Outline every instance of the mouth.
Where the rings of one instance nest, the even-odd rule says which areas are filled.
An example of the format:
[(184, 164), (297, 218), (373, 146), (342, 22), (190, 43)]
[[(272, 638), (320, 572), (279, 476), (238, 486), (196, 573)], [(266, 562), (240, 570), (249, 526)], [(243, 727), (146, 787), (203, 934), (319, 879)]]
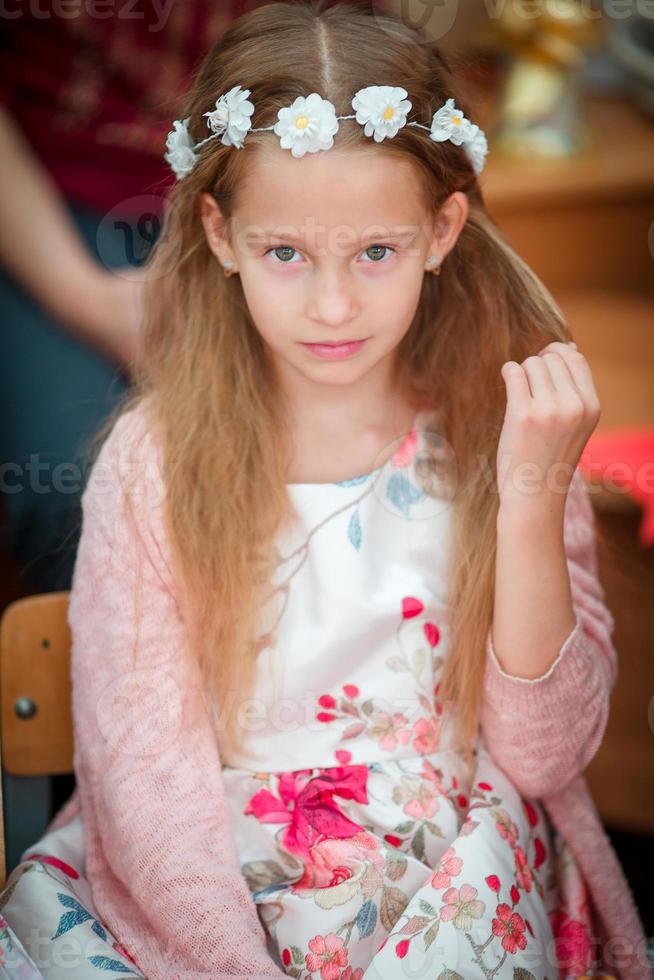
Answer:
[(348, 345), (361, 343), (368, 338), (364, 338), (361, 340), (351, 339), (340, 341), (341, 342), (326, 341), (304, 342), (306, 346), (335, 347), (340, 347)]
[(350, 340), (338, 342), (329, 341), (327, 342), (303, 342), (302, 345), (314, 355), (323, 359), (333, 360), (348, 357), (358, 352), (369, 338), (365, 338), (361, 340)]

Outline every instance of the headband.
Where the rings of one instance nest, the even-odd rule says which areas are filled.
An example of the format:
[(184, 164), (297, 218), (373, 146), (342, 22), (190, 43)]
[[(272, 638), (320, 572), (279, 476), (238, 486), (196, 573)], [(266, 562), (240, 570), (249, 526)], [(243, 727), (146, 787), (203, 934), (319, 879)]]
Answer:
[(433, 114), (430, 128), (406, 118), (412, 106), (403, 87), (371, 86), (360, 89), (351, 101), (355, 115), (337, 116), (333, 104), (316, 93), (296, 98), (292, 105), (278, 110), (278, 121), (272, 126), (252, 129), (251, 119), (255, 106), (248, 98), (250, 90), (237, 85), (218, 98), (212, 110), (204, 113), (212, 135), (194, 144), (187, 129), (191, 117), (175, 121), (167, 138), (164, 158), (179, 180), (191, 172), (197, 160), (197, 151), (206, 143), (220, 136), (223, 144), (241, 149), (248, 132), (274, 131), (279, 138), (281, 147), (289, 150), (296, 159), (308, 152), (331, 149), (341, 119), (354, 119), (363, 126), (365, 135), (379, 142), (388, 137), (392, 139), (405, 124), (427, 130), (432, 140), (439, 142), (447, 140), (464, 147), (475, 173), (481, 173), (488, 150), (486, 136), (479, 126), (471, 123), (455, 105), (451, 97)]

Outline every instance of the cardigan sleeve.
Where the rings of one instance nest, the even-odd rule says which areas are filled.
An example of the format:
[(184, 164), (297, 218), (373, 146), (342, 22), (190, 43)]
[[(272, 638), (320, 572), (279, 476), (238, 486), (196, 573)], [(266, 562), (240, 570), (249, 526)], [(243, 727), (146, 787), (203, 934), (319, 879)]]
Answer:
[(185, 654), (185, 631), (168, 565), (161, 526), (163, 495), (149, 435), (131, 460), (123, 450), (133, 446), (138, 408), (121, 415), (98, 455), (82, 497), (83, 519), (69, 603), (75, 744), (74, 764), (85, 836), (86, 868), (98, 912), (149, 980), (216, 980), (223, 977), (272, 978), (285, 976), (268, 953), (265, 934), (239, 864), (235, 841), (230, 831), (219, 755), (200, 685), (198, 669)]
[(492, 626), (487, 633), (483, 705), (480, 720), (490, 752), (523, 794), (538, 798), (559, 790), (584, 770), (599, 748), (607, 724), (610, 694), (617, 676), (617, 656), (612, 640), (614, 620), (604, 601), (604, 592), (599, 580), (593, 508), (581, 471), (576, 468), (568, 493), (564, 513), (564, 542), (576, 624), (564, 641), (555, 660), (539, 678), (528, 679), (509, 674), (499, 664), (492, 640)]

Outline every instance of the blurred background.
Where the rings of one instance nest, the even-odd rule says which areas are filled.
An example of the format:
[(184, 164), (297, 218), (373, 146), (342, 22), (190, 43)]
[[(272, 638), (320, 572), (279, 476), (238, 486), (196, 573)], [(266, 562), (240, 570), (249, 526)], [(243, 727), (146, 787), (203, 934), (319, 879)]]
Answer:
[[(486, 131), (491, 149), (480, 181), (489, 211), (559, 303), (593, 371), (603, 414), (581, 460), (598, 522), (600, 575), (614, 619), (620, 670), (604, 742), (586, 773), (602, 821), (620, 857), (649, 936), (654, 936), (654, 900), (651, 886), (654, 822), (654, 6), (641, 0), (386, 0), (373, 6), (390, 8), (438, 42), (461, 78), (468, 115)], [(0, 12), (0, 169), (0, 611), (24, 595), (69, 590), (77, 543), (87, 441), (129, 385), (130, 367), (139, 355), (139, 295), (147, 254), (159, 235), (165, 195), (174, 177), (162, 160), (165, 139), (195, 65), (232, 19), (258, 3), (196, 0), (106, 4), (20, 1)], [(72, 773), (18, 775), (9, 754), (3, 750), (2, 787), (8, 872), (74, 788)], [(29, 709), (29, 678), (21, 678), (16, 651), (2, 651), (2, 726), (17, 715), (27, 724), (41, 724), (48, 712)]]

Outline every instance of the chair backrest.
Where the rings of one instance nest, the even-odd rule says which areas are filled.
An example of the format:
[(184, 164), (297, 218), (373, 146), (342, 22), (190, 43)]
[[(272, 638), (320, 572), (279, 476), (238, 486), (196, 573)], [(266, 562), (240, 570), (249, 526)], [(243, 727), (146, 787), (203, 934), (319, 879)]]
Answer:
[[(71, 640), (67, 615), (70, 592), (64, 591), (24, 597), (9, 604), (4, 610), (0, 619), (0, 759), (6, 771), (13, 776), (44, 776), (71, 773), (73, 769), (73, 726), (71, 704), (70, 656)], [(0, 880), (5, 881), (6, 865), (2, 787), (0, 783)]]

